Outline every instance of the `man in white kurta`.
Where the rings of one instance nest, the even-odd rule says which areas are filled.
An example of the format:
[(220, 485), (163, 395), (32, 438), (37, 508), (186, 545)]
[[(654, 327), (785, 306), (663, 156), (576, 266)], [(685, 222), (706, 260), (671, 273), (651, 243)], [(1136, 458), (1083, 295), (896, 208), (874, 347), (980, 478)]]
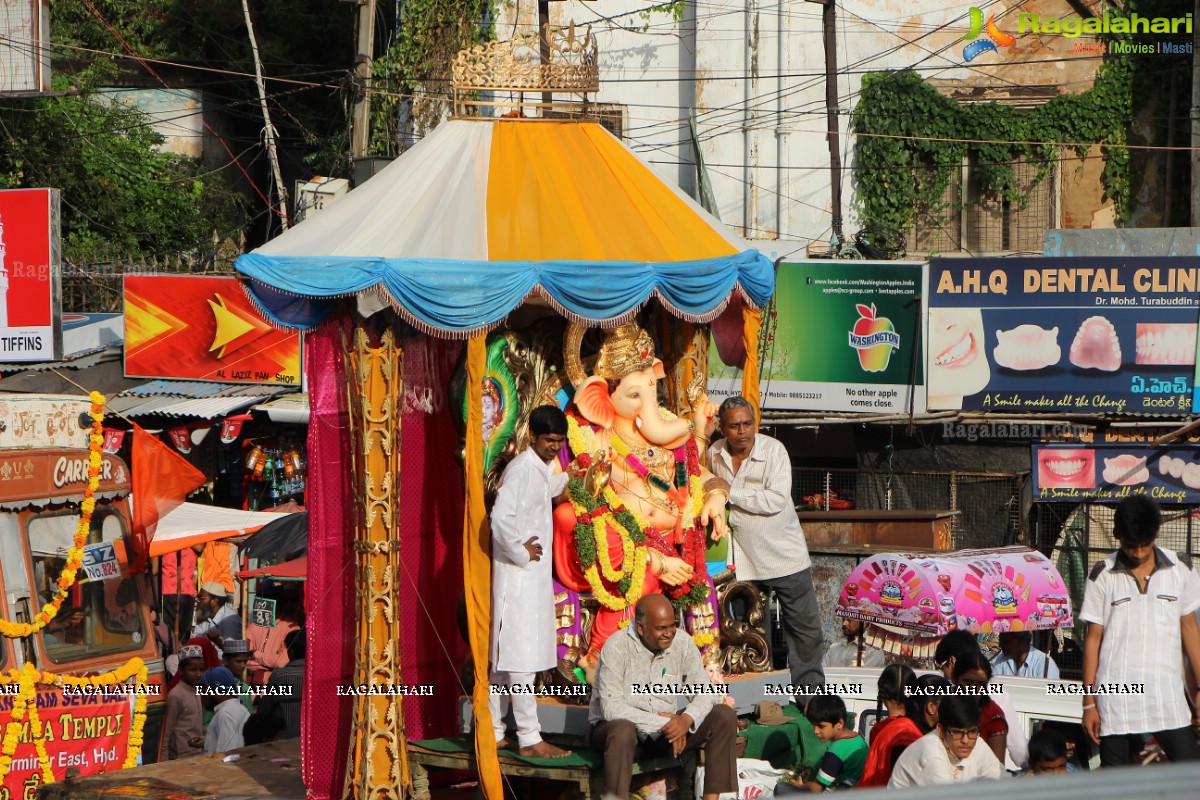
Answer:
[(541, 740), (535, 691), (536, 672), (554, 668), (556, 661), (556, 627), (552, 577), (553, 500), (565, 490), (568, 474), (554, 469), (554, 463), (566, 438), (567, 426), (565, 415), (554, 405), (536, 407), (530, 414), (530, 446), (512, 460), (503, 473), (491, 516), (493, 579), (490, 694), (489, 707), (499, 749), (511, 748), (504, 722), (510, 695), (517, 729), (517, 743), (523, 756), (558, 757), (571, 754)]

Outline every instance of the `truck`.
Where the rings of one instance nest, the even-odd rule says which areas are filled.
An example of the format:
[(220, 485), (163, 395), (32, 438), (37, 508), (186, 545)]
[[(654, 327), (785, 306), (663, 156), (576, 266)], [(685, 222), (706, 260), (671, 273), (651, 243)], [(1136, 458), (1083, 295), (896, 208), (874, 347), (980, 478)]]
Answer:
[[(0, 393), (0, 619), (28, 623), (54, 594), (74, 540), (89, 472), (90, 399), (83, 397)], [(140, 656), (150, 673), (143, 691), (147, 700), (142, 761), (156, 760), (164, 706), (162, 692), (164, 665), (151, 622), (152, 587), (146, 574), (128, 575), (115, 544), (130, 537), (130, 467), (115, 454), (103, 453), (82, 568), (54, 620), (24, 639), (0, 636), (0, 675), (31, 663), (43, 672), (82, 677), (105, 674)], [(62, 780), (70, 769), (84, 776), (121, 768), (126, 759), (135, 698), (41, 685), (37, 695), (37, 711), (45, 726), (42, 738), (55, 780)], [(28, 721), (22, 728), (11, 767), (0, 788), (0, 800), (32, 798), (43, 779)], [(0, 685), (0, 732), (11, 721), (16, 685)]]

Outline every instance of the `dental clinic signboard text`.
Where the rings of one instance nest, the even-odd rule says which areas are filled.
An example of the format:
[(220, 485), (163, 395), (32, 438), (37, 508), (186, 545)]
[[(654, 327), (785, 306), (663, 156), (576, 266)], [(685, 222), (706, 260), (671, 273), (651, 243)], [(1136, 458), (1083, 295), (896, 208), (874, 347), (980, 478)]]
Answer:
[[(782, 263), (778, 266), (773, 316), (763, 313), (768, 346), (761, 362), (761, 404), (764, 409), (848, 412), (897, 413), (925, 410), (921, 383), (920, 304), (924, 263), (841, 261), (818, 261), (801, 263)], [(709, 392), (715, 403), (741, 390), (741, 314), (728, 313), (712, 323), (713, 343), (709, 355)]]
[(929, 409), (1045, 413), (1151, 413), (1166, 416), (1191, 413), (1200, 290), (1200, 258), (1103, 258), (1073, 257), (1004, 259), (933, 259), (929, 268), (927, 373)]

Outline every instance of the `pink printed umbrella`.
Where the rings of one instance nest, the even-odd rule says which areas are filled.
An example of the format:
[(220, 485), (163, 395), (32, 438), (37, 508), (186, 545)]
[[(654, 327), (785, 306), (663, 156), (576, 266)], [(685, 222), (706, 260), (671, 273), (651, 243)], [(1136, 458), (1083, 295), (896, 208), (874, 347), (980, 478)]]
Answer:
[(966, 550), (943, 554), (882, 554), (867, 558), (857, 566), (844, 583), (835, 612), (839, 616), (939, 637), (958, 627), (979, 634), (1071, 628), (1074, 622), (1067, 588), (1053, 564), (1042, 553), (1024, 546), (981, 550)]

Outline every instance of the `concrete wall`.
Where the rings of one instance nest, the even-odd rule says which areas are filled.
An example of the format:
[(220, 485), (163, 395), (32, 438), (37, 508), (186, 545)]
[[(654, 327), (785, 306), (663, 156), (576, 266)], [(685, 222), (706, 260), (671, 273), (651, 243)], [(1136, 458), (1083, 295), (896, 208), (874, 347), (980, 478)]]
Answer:
[[(599, 101), (627, 105), (626, 140), (666, 178), (692, 191), (695, 171), (687, 120), (693, 112), (721, 219), (752, 238), (828, 241), (831, 221), (821, 5), (793, 0), (694, 0), (679, 24), (662, 12), (641, 13), (649, 4), (642, 0), (570, 0), (550, 4), (552, 24), (591, 24), (599, 40), (601, 73)], [(848, 234), (859, 228), (852, 201), (853, 139), (846, 134), (864, 71), (913, 68), (946, 92), (968, 101), (994, 99), (1025, 103), (1043, 102), (1061, 91), (1079, 92), (1089, 88), (1100, 60), (1073, 53), (1073, 41), (1059, 36), (1021, 35), (1013, 45), (963, 63), (963, 38), (968, 26), (967, 7), (932, 0), (840, 0), (837, 10), (838, 88), (843, 174), (843, 214)], [(1085, 199), (1063, 203), (1068, 225), (1090, 224), (1097, 194), (1094, 165), (1082, 161), (1065, 185)], [(500, 9), (498, 37), (536, 30), (536, 3), (520, 3)], [(1066, 0), (1029, 0), (1020, 10), (1062, 17), (1077, 13)], [(998, 16), (1001, 29), (1016, 34), (1017, 25), (1000, 4), (979, 3)]]
[(1050, 256), (1200, 256), (1200, 228), (1158, 228), (1154, 229), (1074, 230), (1058, 230), (1047, 232), (1044, 243), (1044, 255)]

